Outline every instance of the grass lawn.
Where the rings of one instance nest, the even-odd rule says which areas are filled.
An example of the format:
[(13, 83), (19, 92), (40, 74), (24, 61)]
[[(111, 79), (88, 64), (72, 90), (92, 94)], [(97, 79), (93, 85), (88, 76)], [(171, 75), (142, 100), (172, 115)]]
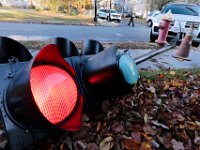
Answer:
[(27, 9), (9, 8), (0, 8), (0, 21), (4, 21), (27, 22), (46, 23), (50, 23), (67, 24), (93, 24), (93, 20), (92, 17), (82, 16), (71, 16), (61, 13), (57, 13), (46, 11), (39, 11), (32, 9)]
[(185, 81), (192, 76), (190, 75), (198, 75), (200, 74), (200, 70), (199, 68), (195, 68), (193, 69), (184, 69), (168, 70), (163, 70), (151, 71), (153, 70), (145, 71), (146, 70), (140, 71), (141, 78), (147, 78), (148, 80), (152, 80), (152, 81), (160, 79), (180, 79)]

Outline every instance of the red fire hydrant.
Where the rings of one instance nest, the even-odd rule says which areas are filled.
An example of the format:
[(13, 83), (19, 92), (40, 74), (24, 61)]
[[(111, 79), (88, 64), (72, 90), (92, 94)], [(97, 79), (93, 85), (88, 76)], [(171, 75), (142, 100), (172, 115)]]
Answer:
[(160, 45), (161, 46), (165, 45), (167, 43), (166, 38), (167, 40), (168, 31), (170, 27), (170, 23), (172, 20), (172, 14), (170, 9), (162, 18), (162, 20), (159, 25), (159, 36), (157, 40), (156, 39), (156, 43)]

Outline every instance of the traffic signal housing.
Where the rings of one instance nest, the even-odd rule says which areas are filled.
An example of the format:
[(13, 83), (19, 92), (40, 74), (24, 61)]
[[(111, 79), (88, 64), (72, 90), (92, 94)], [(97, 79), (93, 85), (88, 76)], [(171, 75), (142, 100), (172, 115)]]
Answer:
[(117, 46), (113, 45), (105, 49), (101, 43), (95, 40), (84, 41), (82, 50), (78, 50), (73, 42), (65, 38), (59, 37), (51, 40), (52, 44), (46, 46), (34, 57), (32, 57), (28, 50), (22, 45), (16, 41), (5, 37), (0, 37), (0, 49), (0, 54), (3, 54), (0, 58), (0, 70), (2, 73), (0, 76), (0, 87), (1, 115), (8, 137), (11, 149), (22, 149), (29, 145), (33, 144), (53, 132), (62, 130), (65, 131), (74, 131), (79, 129), (81, 125), (81, 115), (83, 106), (85, 111), (89, 112), (96, 100), (100, 100), (106, 97), (113, 97), (130, 90), (132, 86), (136, 84), (139, 78), (138, 70), (132, 58), (125, 52), (118, 50)]

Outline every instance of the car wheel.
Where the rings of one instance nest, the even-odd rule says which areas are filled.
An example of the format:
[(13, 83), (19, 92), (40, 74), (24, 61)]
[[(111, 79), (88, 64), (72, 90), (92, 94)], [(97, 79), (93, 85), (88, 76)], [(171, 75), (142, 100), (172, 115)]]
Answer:
[(199, 47), (200, 42), (199, 44), (199, 42), (192, 42), (192, 46), (195, 47)]
[(121, 21), (122, 20), (118, 19), (117, 22), (120, 23)]
[(150, 36), (150, 42), (155, 42), (158, 37), (159, 36), (156, 36), (152, 34), (152, 30), (151, 29)]
[(153, 24), (151, 20), (150, 19), (147, 23), (148, 28), (149, 27), (152, 27), (152, 23)]

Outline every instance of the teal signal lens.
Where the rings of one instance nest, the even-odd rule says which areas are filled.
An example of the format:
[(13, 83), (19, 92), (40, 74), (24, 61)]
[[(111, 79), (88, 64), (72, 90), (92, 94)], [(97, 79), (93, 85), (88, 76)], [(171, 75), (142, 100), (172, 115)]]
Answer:
[(139, 73), (136, 65), (133, 59), (128, 55), (125, 54), (123, 55), (119, 58), (119, 68), (121, 71), (127, 84), (131, 85), (135, 85), (139, 79)]

